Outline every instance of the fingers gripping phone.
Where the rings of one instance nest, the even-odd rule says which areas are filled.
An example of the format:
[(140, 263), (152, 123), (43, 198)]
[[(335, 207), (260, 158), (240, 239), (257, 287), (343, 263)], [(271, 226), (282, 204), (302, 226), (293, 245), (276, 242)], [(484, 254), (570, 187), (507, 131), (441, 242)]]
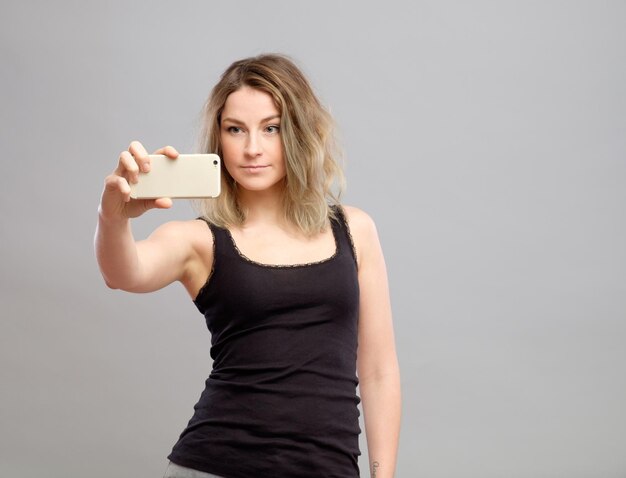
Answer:
[(131, 198), (136, 199), (151, 199), (163, 197), (174, 198), (188, 198), (217, 197), (220, 193), (220, 180), (221, 160), (217, 154), (180, 154), (175, 160), (163, 155), (149, 155), (150, 161), (150, 171), (146, 173), (140, 171), (137, 183), (131, 185)]

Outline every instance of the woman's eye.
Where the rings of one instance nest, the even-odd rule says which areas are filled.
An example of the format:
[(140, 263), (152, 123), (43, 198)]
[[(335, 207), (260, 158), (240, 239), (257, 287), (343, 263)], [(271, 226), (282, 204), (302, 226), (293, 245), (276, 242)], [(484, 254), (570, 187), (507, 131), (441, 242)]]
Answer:
[(279, 132), (280, 127), (277, 125), (270, 125), (266, 127), (266, 131), (269, 133), (274, 134)]
[(231, 126), (227, 128), (227, 130), (228, 132), (236, 134), (241, 132), (242, 131), (241, 128), (235, 126)]

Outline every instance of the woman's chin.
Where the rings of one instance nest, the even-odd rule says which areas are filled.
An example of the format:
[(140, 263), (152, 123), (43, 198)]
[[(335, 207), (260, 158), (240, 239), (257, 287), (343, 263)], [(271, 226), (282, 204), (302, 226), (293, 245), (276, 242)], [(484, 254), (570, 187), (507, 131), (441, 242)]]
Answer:
[(253, 192), (268, 192), (273, 191), (280, 192), (284, 187), (284, 181), (281, 180), (277, 182), (257, 181), (246, 179), (247, 180), (237, 181), (237, 188), (242, 189)]

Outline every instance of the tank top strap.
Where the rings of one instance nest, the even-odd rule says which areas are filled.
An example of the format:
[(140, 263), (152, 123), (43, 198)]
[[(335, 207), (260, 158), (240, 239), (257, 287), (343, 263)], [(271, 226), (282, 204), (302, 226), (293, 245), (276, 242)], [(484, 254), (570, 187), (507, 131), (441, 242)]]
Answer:
[(356, 265), (357, 261), (356, 250), (354, 244), (353, 238), (350, 231), (345, 212), (342, 206), (338, 204), (330, 206), (335, 212), (338, 219), (331, 221), (341, 251), (346, 251), (346, 253), (350, 254)]
[(216, 260), (216, 252), (222, 255), (224, 254), (233, 256), (237, 254), (234, 249), (232, 241), (227, 230), (214, 224), (204, 217), (198, 217), (197, 220), (203, 220), (208, 226), (213, 237), (213, 247), (214, 265)]

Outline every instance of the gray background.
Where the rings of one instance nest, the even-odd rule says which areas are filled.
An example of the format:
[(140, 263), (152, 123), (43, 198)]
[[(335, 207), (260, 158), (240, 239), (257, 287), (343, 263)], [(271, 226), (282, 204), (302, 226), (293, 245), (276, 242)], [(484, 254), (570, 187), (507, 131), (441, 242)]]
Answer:
[[(356, 2), (62, 2), (3, 1), (1, 5), (1, 173), (0, 476), (15, 477), (162, 477), (167, 454), (188, 420), (210, 369), (209, 332), (180, 284), (146, 296), (108, 290), (98, 273), (92, 243), (102, 182), (131, 140), (140, 139), (150, 151), (169, 143), (186, 153), (193, 151), (201, 106), (219, 74), (235, 59), (267, 51), (287, 52), (298, 61), (339, 123), (347, 161), (348, 191), (345, 202), (365, 209), (377, 223), (388, 263), (404, 402), (397, 477), (626, 477), (626, 221), (626, 2), (423, 2), (372, 4)], [(193, 217), (186, 202), (168, 212), (153, 211), (133, 224), (138, 239), (167, 219)], [(367, 451), (362, 434), (361, 473), (367, 478)]]

